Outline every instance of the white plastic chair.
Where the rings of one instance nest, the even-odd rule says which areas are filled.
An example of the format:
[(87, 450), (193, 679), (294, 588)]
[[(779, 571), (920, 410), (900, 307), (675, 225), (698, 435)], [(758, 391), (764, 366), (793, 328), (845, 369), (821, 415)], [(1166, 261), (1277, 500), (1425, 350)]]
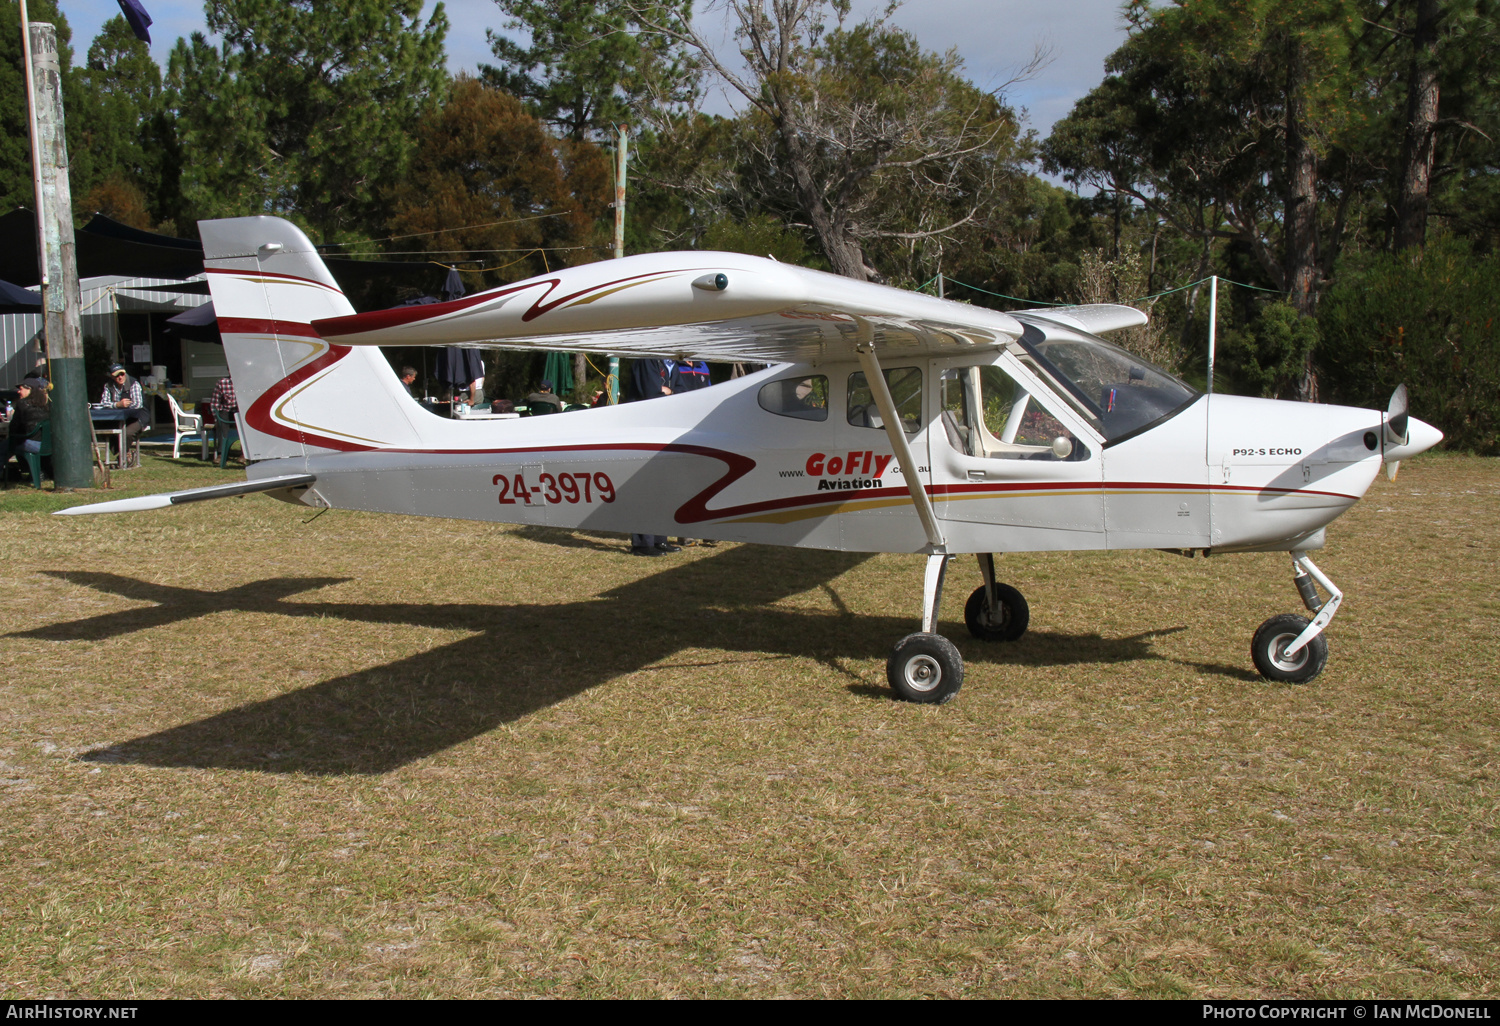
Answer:
[(203, 421), (201, 415), (185, 413), (171, 393), (165, 393), (174, 419), (174, 443), (172, 456), (174, 460), (178, 458), (180, 442), (185, 438), (196, 434), (201, 435), (203, 428)]

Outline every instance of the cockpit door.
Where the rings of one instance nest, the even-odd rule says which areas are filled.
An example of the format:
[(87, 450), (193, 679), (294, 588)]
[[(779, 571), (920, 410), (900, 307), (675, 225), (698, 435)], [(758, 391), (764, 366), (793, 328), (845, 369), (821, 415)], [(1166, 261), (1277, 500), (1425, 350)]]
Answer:
[(949, 526), (954, 546), (972, 551), (1050, 550), (1104, 547), (1101, 439), (1045, 384), (1008, 353), (990, 353), (982, 357), (933, 360), (931, 400), (939, 414), (929, 430), (929, 461), (937, 516)]

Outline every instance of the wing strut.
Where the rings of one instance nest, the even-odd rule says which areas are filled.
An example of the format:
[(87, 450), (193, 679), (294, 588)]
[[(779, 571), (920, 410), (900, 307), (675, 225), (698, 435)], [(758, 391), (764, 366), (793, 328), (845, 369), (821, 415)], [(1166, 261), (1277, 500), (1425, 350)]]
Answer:
[(902, 425), (874, 350), (872, 325), (866, 318), (857, 317), (859, 336), (856, 348), (860, 363), (882, 418), (886, 433), (900, 466), (928, 541), (929, 552), (942, 551), (945, 547), (945, 540), (938, 525), (933, 508), (908, 444)]

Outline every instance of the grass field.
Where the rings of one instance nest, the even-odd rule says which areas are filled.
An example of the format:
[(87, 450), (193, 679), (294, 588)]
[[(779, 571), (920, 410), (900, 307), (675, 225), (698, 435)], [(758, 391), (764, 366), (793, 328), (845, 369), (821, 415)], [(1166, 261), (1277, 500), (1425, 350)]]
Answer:
[[(1409, 463), (1333, 526), (1319, 564), (1346, 592), (1325, 674), (1310, 686), (1269, 685), (1252, 672), (1248, 639), (1266, 616), (1299, 608), (1284, 554), (1187, 560), (1153, 552), (1002, 557), (1000, 575), (1029, 596), (1033, 629), (1014, 646), (970, 640), (960, 614), (978, 571), (955, 563), (941, 625), (968, 662), (963, 693), (943, 708), (895, 703), (884, 685), (884, 656), (919, 618), (921, 560), (725, 545), (656, 560), (630, 558), (617, 537), (298, 509), (259, 496), (116, 518), (53, 519), (46, 511), (97, 498), (13, 489), (0, 496), (0, 668), (0, 993), (6, 997), (951, 996), (1496, 996), (1500, 972), (1500, 765), (1500, 461), (1429, 454)], [(235, 479), (240, 473), (154, 457), (114, 483), (150, 492)]]

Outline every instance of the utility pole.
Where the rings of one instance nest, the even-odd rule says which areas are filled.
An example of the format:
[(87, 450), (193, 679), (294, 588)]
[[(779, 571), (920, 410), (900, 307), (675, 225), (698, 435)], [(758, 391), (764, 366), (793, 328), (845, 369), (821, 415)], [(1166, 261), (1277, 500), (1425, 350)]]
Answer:
[(92, 487), (91, 446), (80, 322), (80, 300), (64, 124), (62, 77), (54, 26), (46, 23), (29, 24), (25, 0), (20, 3), (35, 183), (45, 339), (51, 375), (51, 425), (55, 487), (60, 491)]
[[(628, 124), (621, 124), (617, 126), (618, 140), (616, 151), (616, 167), (614, 251), (614, 259), (624, 258), (624, 235), (628, 154)], [(609, 360), (609, 402), (616, 405), (619, 401), (619, 357), (611, 356)]]
[(1206, 395), (1212, 396), (1215, 361), (1217, 306), (1217, 274), (1210, 277), (1210, 303), (1208, 337), (1207, 381)]

